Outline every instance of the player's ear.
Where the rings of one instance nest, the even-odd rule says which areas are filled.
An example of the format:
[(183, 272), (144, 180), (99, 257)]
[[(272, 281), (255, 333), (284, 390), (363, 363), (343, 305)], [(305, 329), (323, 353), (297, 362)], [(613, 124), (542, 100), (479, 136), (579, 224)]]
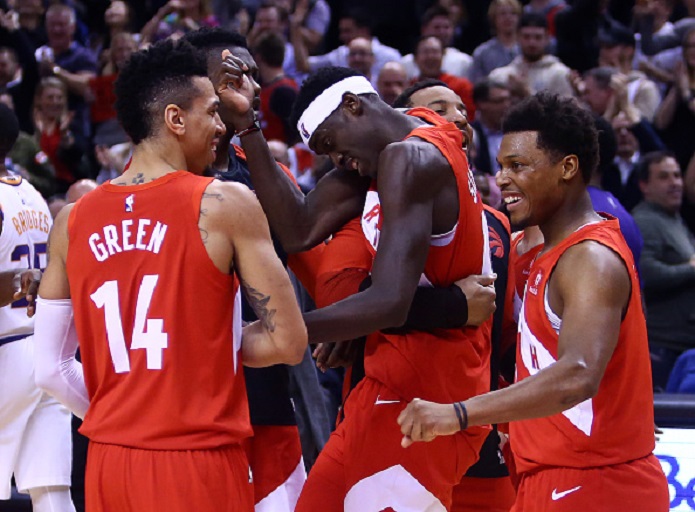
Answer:
[(170, 104), (166, 106), (164, 114), (164, 121), (167, 128), (173, 133), (177, 135), (182, 135), (185, 130), (185, 124), (184, 111), (178, 106), (174, 104)]
[(363, 107), (361, 98), (355, 94), (350, 92), (343, 93), (342, 103), (342, 107), (349, 113), (353, 115), (361, 115)]
[(568, 155), (561, 161), (562, 169), (562, 179), (566, 181), (573, 179), (576, 174), (580, 172), (578, 159), (576, 155)]

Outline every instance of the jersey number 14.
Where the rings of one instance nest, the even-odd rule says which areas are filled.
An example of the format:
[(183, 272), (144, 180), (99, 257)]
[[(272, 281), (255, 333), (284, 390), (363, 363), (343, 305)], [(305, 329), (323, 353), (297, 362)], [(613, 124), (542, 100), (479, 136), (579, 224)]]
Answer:
[[(131, 350), (146, 349), (147, 368), (151, 370), (162, 370), (163, 351), (168, 345), (168, 334), (163, 331), (163, 319), (148, 319), (147, 316), (159, 275), (144, 275), (138, 293), (135, 318), (130, 348)], [(109, 348), (114, 367), (116, 373), (125, 373), (130, 371), (130, 362), (124, 334), (119, 299), (118, 281), (105, 281), (90, 297), (99, 309), (104, 309), (106, 330)]]

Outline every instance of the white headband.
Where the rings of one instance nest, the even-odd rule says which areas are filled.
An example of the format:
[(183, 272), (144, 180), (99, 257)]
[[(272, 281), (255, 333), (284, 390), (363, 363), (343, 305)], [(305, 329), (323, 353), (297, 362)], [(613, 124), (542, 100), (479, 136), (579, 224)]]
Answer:
[(344, 94), (348, 92), (358, 95), (371, 93), (378, 94), (372, 86), (368, 79), (362, 76), (350, 76), (334, 84), (325, 90), (310, 103), (301, 116), (298, 122), (297, 127), (304, 143), (308, 145), (312, 135), (322, 122), (336, 110), (341, 103)]

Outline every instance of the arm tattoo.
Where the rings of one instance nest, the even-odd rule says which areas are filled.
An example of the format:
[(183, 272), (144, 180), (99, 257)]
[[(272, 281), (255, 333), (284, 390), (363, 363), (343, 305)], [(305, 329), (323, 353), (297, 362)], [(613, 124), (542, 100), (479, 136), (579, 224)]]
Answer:
[(276, 327), (274, 319), (276, 311), (275, 309), (268, 309), (268, 303), (271, 297), (263, 294), (249, 285), (249, 284), (241, 278), (241, 282), (247, 300), (263, 325), (269, 332), (274, 332)]
[(139, 173), (132, 179), (132, 183), (135, 184), (141, 184), (145, 182), (144, 175), (143, 173)]
[(223, 197), (222, 194), (216, 193), (210, 193), (204, 192), (202, 196), (202, 199), (211, 198), (216, 199), (219, 201), (223, 201)]
[(204, 245), (206, 245), (208, 241), (208, 237), (209, 235), (207, 231), (207, 230), (204, 229), (199, 227), (199, 229), (201, 236), (202, 241)]

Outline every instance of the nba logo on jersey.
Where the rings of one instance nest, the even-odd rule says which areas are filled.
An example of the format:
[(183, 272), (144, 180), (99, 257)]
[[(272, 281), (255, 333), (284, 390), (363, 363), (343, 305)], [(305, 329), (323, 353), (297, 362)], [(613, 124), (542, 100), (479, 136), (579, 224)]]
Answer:
[(125, 212), (133, 212), (134, 202), (134, 194), (132, 194), (125, 198)]
[(533, 285), (529, 286), (528, 290), (535, 295), (539, 294), (538, 293), (538, 286), (542, 278), (542, 273), (539, 271), (536, 275)]

